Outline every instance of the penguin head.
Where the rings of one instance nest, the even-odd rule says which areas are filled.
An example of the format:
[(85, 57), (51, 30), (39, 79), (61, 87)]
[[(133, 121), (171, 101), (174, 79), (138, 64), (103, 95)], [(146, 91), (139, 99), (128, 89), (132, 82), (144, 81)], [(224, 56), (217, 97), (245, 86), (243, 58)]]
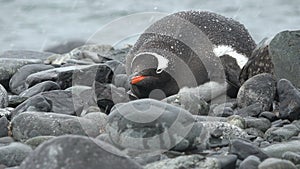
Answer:
[(131, 65), (133, 72), (129, 77), (131, 88), (131, 92), (138, 98), (146, 98), (163, 99), (163, 98), (174, 94), (178, 92), (179, 88), (174, 78), (167, 72), (169, 60), (163, 56), (156, 53), (148, 52), (143, 52), (136, 55), (132, 61)]

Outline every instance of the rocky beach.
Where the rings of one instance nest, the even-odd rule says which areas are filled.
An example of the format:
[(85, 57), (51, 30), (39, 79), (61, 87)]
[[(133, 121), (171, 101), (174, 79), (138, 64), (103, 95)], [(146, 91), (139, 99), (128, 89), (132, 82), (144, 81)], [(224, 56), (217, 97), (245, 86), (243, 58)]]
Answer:
[[(130, 86), (125, 64), (126, 57), (132, 46), (121, 48), (115, 48), (109, 44), (88, 44), (72, 49), (68, 52), (61, 54), (54, 49), (50, 52), (44, 52), (24, 50), (11, 50), (0, 53), (0, 168), (15, 169), (76, 169), (88, 168), (115, 169), (123, 168), (134, 169), (188, 169), (192, 168), (215, 169), (295, 169), (300, 168), (300, 61), (300, 31), (283, 31), (278, 33), (272, 38), (263, 40), (257, 45), (247, 63), (243, 68), (240, 75), (241, 84), (236, 97), (230, 97), (225, 94), (208, 100), (199, 95), (192, 90), (187, 90), (160, 100), (148, 98), (144, 99), (132, 99), (128, 93)], [(232, 71), (232, 76), (236, 76), (236, 72)]]

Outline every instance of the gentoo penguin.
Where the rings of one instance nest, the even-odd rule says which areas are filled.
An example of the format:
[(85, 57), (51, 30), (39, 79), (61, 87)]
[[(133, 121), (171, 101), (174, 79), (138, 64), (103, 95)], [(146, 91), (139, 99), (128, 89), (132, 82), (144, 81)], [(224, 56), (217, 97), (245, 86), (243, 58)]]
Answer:
[(239, 82), (238, 78), (240, 69), (244, 66), (256, 45), (254, 41), (244, 26), (236, 21), (211, 12), (201, 11), (184, 11), (169, 15), (157, 21), (148, 28), (141, 35), (126, 58), (126, 71), (130, 78), (131, 90), (132, 94), (138, 98), (147, 98), (158, 93), (166, 97), (177, 93), (182, 87), (212, 86), (210, 84), (219, 84), (216, 88), (226, 84), (235, 89), (239, 89)]

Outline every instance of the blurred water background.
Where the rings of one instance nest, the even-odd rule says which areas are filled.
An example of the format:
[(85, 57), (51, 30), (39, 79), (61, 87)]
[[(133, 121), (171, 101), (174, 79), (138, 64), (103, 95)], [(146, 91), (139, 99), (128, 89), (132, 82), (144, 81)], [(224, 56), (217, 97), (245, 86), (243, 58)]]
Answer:
[[(186, 0), (113, 0), (53, 0), (49, 1), (37, 0), (0, 0), (0, 52), (13, 49), (23, 49), (41, 51), (50, 46), (63, 43), (72, 40), (78, 40), (85, 41), (106, 24), (123, 16), (141, 12), (160, 12), (171, 13), (183, 10), (206, 10), (216, 12), (239, 21), (243, 23), (257, 43), (265, 37), (272, 37), (277, 33), (284, 30), (294, 30), (300, 28), (300, 0), (294, 0), (285, 1), (281, 0)], [(113, 29), (107, 33), (112, 35), (125, 28), (121, 26), (117, 29)], [(134, 41), (129, 41), (129, 43), (134, 43)], [(134, 27), (134, 24), (128, 26)]]

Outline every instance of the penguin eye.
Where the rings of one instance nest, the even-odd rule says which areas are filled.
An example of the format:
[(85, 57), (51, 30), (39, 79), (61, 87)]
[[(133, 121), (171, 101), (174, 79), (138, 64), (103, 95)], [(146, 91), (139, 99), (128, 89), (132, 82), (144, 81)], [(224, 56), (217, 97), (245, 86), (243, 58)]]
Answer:
[(157, 69), (156, 72), (158, 74), (162, 73), (163, 69)]

